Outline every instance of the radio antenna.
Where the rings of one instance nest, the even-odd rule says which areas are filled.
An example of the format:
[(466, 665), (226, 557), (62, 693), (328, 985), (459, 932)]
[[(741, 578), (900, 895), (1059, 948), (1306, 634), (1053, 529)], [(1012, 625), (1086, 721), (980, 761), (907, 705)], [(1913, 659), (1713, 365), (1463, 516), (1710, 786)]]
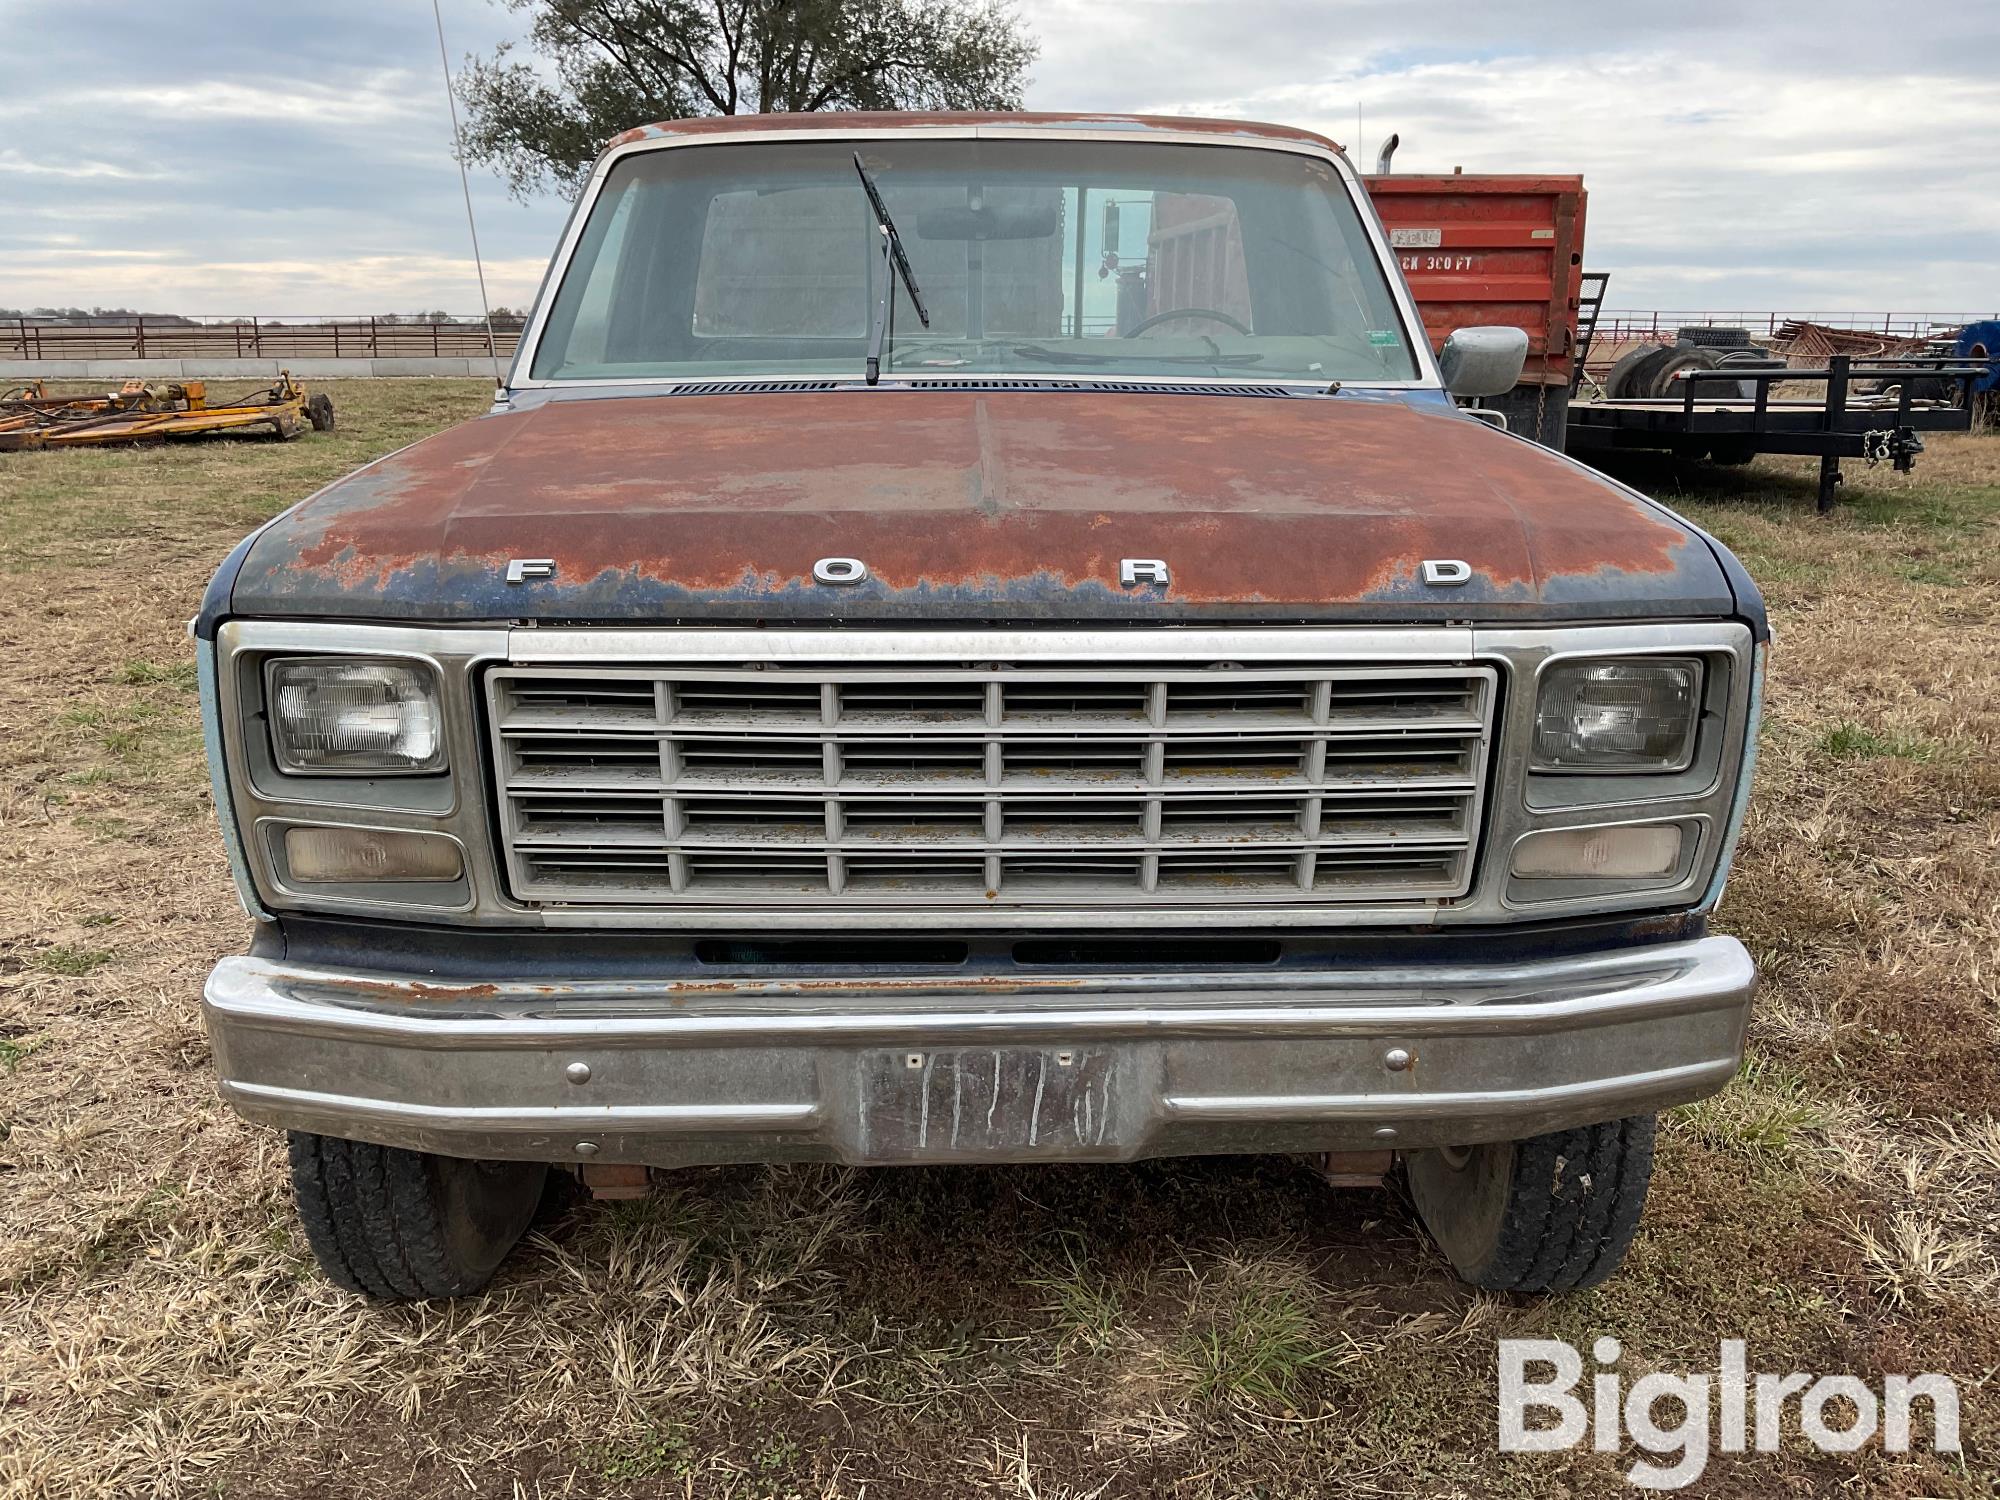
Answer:
[(433, 10), (452, 131), (454, 154), (458, 167), (480, 293), (482, 311), (496, 388), (503, 384), (475, 219), (463, 149), (462, 135), (456, 108), (439, 0), (432, 0)]

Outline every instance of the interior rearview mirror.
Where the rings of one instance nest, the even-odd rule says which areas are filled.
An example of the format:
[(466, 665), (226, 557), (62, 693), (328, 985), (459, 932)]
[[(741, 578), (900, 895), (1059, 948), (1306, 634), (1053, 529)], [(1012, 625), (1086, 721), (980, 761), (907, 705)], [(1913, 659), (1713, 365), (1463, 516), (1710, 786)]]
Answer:
[(1440, 371), (1447, 390), (1454, 396), (1472, 398), (1497, 396), (1513, 389), (1522, 374), (1529, 346), (1528, 333), (1517, 327), (1463, 327), (1449, 334), (1439, 355)]
[(1052, 199), (1042, 204), (1017, 205), (949, 205), (930, 208), (918, 213), (913, 226), (916, 238), (933, 241), (1011, 241), (1047, 238), (1059, 232), (1061, 211), (1059, 203)]

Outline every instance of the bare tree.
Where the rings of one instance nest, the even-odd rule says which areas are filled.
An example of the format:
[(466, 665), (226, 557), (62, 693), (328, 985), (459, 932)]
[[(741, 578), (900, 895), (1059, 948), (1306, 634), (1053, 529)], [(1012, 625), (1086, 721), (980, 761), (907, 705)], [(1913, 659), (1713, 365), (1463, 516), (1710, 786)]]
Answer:
[(553, 189), (574, 195), (588, 166), (610, 137), (638, 123), (697, 115), (831, 110), (1002, 109), (1019, 107), (1025, 69), (1038, 51), (1004, 0), (506, 0), (511, 8), (532, 15), (527, 46), (547, 62), (538, 68), (501, 46), (492, 57), (471, 59), (458, 84), (468, 115), (463, 145), (468, 159), (494, 168), (520, 199)]

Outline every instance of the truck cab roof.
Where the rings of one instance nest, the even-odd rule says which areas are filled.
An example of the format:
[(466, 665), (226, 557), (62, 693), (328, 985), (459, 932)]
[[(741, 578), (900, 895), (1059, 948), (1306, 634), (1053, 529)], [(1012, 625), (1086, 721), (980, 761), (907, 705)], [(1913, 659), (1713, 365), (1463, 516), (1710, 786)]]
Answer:
[(761, 132), (854, 135), (892, 130), (988, 128), (1061, 134), (1078, 131), (1133, 133), (1139, 135), (1209, 135), (1222, 140), (1288, 142), (1338, 154), (1345, 149), (1328, 137), (1296, 127), (1259, 122), (1202, 117), (1043, 111), (930, 111), (882, 112), (842, 111), (836, 112), (720, 115), (663, 121), (634, 127), (609, 141), (607, 150), (644, 141)]

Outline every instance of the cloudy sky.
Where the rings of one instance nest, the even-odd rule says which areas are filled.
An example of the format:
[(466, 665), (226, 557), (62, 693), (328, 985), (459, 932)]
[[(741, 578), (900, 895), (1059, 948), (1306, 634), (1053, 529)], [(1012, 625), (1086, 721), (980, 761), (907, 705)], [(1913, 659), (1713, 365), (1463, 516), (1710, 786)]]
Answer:
[[(2000, 306), (2000, 3), (1945, 0), (1904, 10), (1858, 0), (1678, 0), (1660, 5), (1554, 0), (1504, 6), (1461, 0), (1020, 0), (1018, 10), (1043, 45), (1027, 96), (1031, 107), (1243, 116), (1310, 125), (1369, 159), (1390, 129), (1402, 133), (1401, 170), (1583, 172), (1590, 193), (1588, 265), (1613, 273), (1611, 304), (1622, 308), (1840, 310), (1991, 314)], [(329, 314), (478, 306), (427, 0), (293, 0), (281, 7), (131, 4), (131, 0), (0, 0), (0, 306), (98, 305), (213, 314)], [(515, 204), (492, 178), (475, 173), (474, 192), (493, 299), (518, 305), (530, 299), (564, 215), (560, 201)], [(447, 0), (443, 12), (454, 61), (520, 33), (522, 19), (495, 0)]]

